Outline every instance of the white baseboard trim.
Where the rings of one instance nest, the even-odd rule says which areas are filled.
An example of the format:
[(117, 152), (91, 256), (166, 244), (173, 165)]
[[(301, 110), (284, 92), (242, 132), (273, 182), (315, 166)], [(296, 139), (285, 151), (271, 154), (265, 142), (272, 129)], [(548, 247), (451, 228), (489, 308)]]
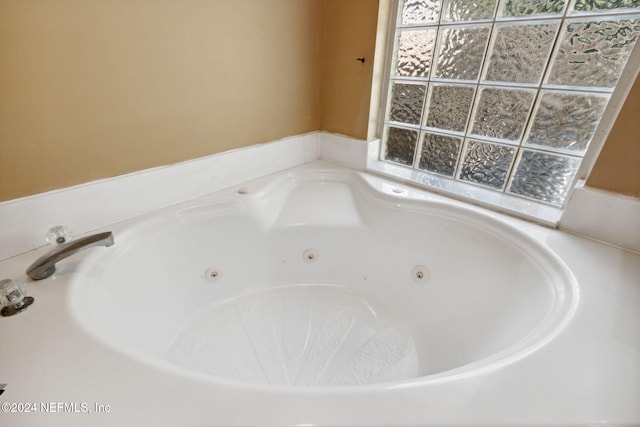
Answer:
[(317, 160), (322, 132), (314, 132), (272, 142), (229, 151), (170, 165), (140, 171), (0, 203), (0, 260), (46, 245), (45, 234), (50, 228), (57, 225), (65, 225), (78, 235), (177, 203), (191, 199), (279, 171)]
[(367, 164), (367, 155), (369, 147), (366, 141), (352, 138), (337, 134), (323, 132), (321, 135), (321, 142), (320, 146), (319, 159), (327, 161), (361, 171), (366, 170)]
[(578, 185), (574, 191), (564, 211), (559, 223), (559, 229), (636, 252), (640, 253), (640, 199), (622, 196), (622, 195), (592, 188), (586, 187), (583, 180)]

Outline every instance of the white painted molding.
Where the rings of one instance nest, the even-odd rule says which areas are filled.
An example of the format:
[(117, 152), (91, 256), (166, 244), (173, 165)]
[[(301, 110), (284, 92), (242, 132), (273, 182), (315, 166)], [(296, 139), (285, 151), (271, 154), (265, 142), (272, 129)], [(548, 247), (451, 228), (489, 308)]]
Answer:
[(221, 153), (176, 164), (149, 169), (111, 178), (99, 180), (71, 187), (0, 203), (0, 260), (44, 245), (46, 231), (54, 225), (65, 225), (78, 235), (127, 219), (257, 178), (319, 159), (320, 132), (313, 132), (276, 141)]
[(640, 199), (633, 198), (584, 186), (584, 181), (580, 181), (567, 205), (559, 222), (559, 229), (640, 253)]

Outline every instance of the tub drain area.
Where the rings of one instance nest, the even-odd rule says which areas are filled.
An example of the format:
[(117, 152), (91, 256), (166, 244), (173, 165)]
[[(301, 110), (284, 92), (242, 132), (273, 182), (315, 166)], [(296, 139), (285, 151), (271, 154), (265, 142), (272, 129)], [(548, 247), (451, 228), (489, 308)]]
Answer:
[(377, 383), (419, 377), (419, 365), (414, 343), (410, 334), (377, 313), (374, 308), (356, 294), (338, 286), (326, 285), (288, 285), (257, 292), (211, 305), (193, 317), (173, 340), (167, 360), (181, 366), (218, 377), (255, 383), (288, 386), (344, 386)]

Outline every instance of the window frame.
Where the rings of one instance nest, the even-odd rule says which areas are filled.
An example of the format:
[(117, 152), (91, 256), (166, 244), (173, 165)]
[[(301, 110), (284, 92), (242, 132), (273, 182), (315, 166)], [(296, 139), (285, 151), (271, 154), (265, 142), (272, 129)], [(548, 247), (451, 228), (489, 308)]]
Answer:
[[(381, 0), (379, 6), (379, 22), (376, 46), (376, 62), (374, 66), (374, 80), (370, 112), (375, 115), (370, 123), (369, 140), (373, 140), (374, 144), (369, 150), (367, 170), (403, 181), (437, 193), (550, 226), (556, 226), (570, 201), (573, 191), (588, 178), (633, 84), (640, 71), (640, 41), (636, 42), (621, 73), (618, 83), (609, 94), (609, 100), (595, 129), (590, 143), (583, 156), (571, 183), (564, 203), (560, 207), (499, 191), (441, 176), (422, 170), (382, 160), (383, 139), (391, 84), (396, 79), (393, 74), (396, 31), (400, 0)], [(624, 10), (620, 12), (606, 15), (613, 17), (634, 14), (638, 12)], [(565, 13), (559, 19), (561, 28), (566, 18), (578, 18), (584, 15), (569, 16)], [(480, 22), (500, 23), (507, 22), (518, 23), (523, 21), (500, 21), (493, 20)], [(547, 58), (549, 64), (553, 59), (555, 46)], [(544, 74), (536, 89), (541, 90), (544, 79)], [(490, 51), (488, 47), (485, 51), (485, 61)], [(428, 79), (422, 82), (428, 86), (432, 82)], [(521, 142), (515, 147), (520, 148), (525, 146)], [(567, 9), (574, 3), (568, 0)], [(417, 154), (419, 140), (415, 149)], [(476, 86), (480, 87), (480, 79)]]

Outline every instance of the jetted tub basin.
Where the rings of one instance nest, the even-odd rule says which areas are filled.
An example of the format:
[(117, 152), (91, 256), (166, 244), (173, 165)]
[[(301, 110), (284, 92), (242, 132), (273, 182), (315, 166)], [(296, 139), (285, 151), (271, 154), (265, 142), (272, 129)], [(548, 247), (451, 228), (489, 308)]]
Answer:
[(324, 170), (299, 170), (267, 177), (135, 220), (114, 229), (116, 244), (111, 248), (89, 254), (72, 284), (71, 305), (77, 321), (99, 340), (133, 357), (177, 375), (186, 374), (210, 381), (226, 381), (272, 387), (343, 387), (447, 380), (512, 363), (544, 345), (561, 331), (575, 309), (578, 297), (574, 278), (552, 252), (510, 226), (476, 210), (451, 203), (417, 200), (409, 189), (394, 188), (389, 182), (352, 171), (328, 168)]

